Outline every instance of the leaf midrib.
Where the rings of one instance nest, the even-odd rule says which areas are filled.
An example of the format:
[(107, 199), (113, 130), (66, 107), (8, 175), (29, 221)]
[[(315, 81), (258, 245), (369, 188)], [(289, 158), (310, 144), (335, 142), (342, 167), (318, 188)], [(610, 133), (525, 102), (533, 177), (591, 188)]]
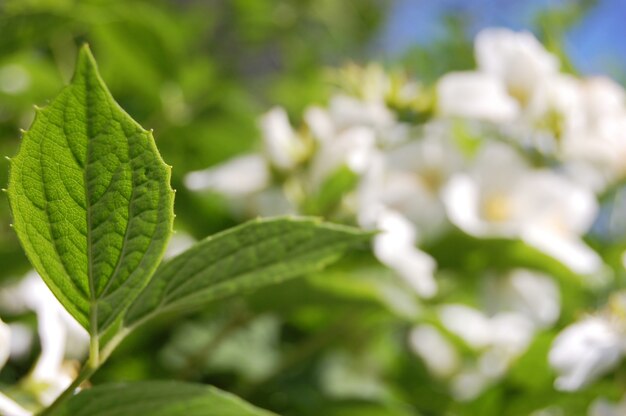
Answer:
[(85, 82), (86, 120), (85, 126), (87, 139), (86, 149), (85, 164), (83, 171), (83, 180), (86, 200), (87, 242), (88, 280), (90, 293), (89, 330), (92, 339), (97, 339), (98, 331), (98, 302), (96, 296), (95, 284), (93, 276), (93, 268), (92, 217), (91, 192), (88, 180), (88, 173), (91, 163), (92, 143), (92, 116), (93, 118), (92, 102), (93, 98), (91, 92), (93, 87), (90, 85), (90, 78), (87, 74), (83, 74)]

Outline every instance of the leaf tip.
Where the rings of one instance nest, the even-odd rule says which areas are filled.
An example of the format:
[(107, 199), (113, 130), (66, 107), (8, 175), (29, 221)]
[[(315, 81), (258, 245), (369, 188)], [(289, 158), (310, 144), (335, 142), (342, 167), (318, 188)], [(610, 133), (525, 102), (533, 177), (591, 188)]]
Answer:
[(94, 57), (88, 44), (84, 43), (80, 48), (77, 58), (76, 63), (76, 67), (74, 77), (74, 79), (79, 78), (81, 73), (82, 74), (88, 73), (89, 70), (97, 70), (97, 65)]

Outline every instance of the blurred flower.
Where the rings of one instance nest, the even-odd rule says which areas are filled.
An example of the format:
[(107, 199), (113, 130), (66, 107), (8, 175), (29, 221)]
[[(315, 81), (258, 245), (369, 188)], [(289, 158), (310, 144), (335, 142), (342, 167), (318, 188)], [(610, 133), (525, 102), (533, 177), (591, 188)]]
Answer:
[(8, 416), (32, 416), (33, 413), (23, 408), (18, 404), (14, 401), (2, 393), (0, 393), (0, 414)]
[(36, 273), (32, 271), (16, 285), (0, 290), (0, 303), (4, 309), (13, 313), (22, 313), (28, 310), (34, 311), (37, 316), (38, 333), (41, 344), (41, 353), (28, 377), (27, 383), (36, 386), (36, 392), (42, 404), (49, 405), (64, 390), (68, 387), (74, 378), (73, 369), (65, 364), (65, 357), (83, 358), (87, 351), (89, 338), (86, 332), (63, 307)]
[(409, 336), (409, 344), (411, 348), (417, 355), (421, 357), (429, 371), (438, 378), (448, 378), (458, 371), (460, 364), (460, 357), (456, 349), (436, 327), (428, 324), (421, 324), (412, 329)]
[(592, 193), (561, 176), (548, 170), (532, 170), (511, 147), (498, 143), (489, 143), (482, 148), (470, 172), (454, 175), (443, 192), (443, 200), (450, 219), (457, 226), (470, 234), (485, 237), (492, 236), (514, 238), (521, 238), (526, 242), (562, 262), (576, 272), (586, 274), (596, 272), (602, 266), (599, 256), (579, 239), (591, 226), (597, 211), (597, 203)]
[(550, 363), (560, 375), (555, 382), (555, 387), (561, 390), (571, 391), (579, 389), (603, 375), (616, 366), (623, 356), (624, 350), (624, 342), (621, 336), (609, 322), (599, 317), (590, 317), (582, 321), (568, 326), (555, 340), (549, 355)]
[(465, 305), (457, 304), (448, 304), (439, 307), (439, 316), (444, 327), (453, 334), (459, 337), (478, 354), (476, 361), (467, 363), (457, 372), (453, 375), (450, 381), (451, 390), (457, 399), (463, 401), (471, 400), (478, 396), (487, 386), (504, 376), (512, 363), (516, 359), (525, 352), (534, 336), (536, 329), (532, 321), (521, 313), (502, 311), (492, 316), (488, 316), (478, 310)]
[(559, 289), (553, 279), (540, 273), (524, 269), (516, 269), (503, 276), (490, 276), (486, 281), (486, 291), (484, 295), (487, 311), (493, 313), (500, 311), (509, 311), (519, 313), (527, 318), (539, 329), (550, 327), (557, 321), (560, 313), (560, 296)]
[(18, 64), (8, 64), (0, 67), (0, 92), (11, 95), (17, 95), (23, 92), (31, 86), (31, 76), (23, 66)]
[(417, 235), (414, 226), (402, 216), (396, 212), (383, 209), (378, 217), (377, 228), (382, 231), (374, 239), (374, 253), (381, 262), (392, 269), (402, 278), (421, 296), (427, 298), (434, 296), (437, 290), (437, 286), (434, 277), (435, 263), (432, 257), (416, 248)]
[(275, 107), (268, 112), (261, 118), (260, 122), (266, 155), (271, 164), (281, 170), (290, 170), (294, 168), (308, 157), (310, 152), (310, 147), (306, 141), (293, 130), (290, 123), (286, 112), (283, 108)]
[(614, 403), (602, 398), (594, 400), (589, 408), (588, 412), (588, 416), (622, 416), (626, 414), (626, 396), (618, 403)]
[(495, 122), (502, 122), (511, 121), (518, 116), (519, 107), (516, 101), (508, 95), (504, 85), (496, 79), (487, 74), (476, 72), (468, 71), (464, 72), (453, 72), (445, 75), (437, 83), (437, 103), (439, 114), (446, 116), (455, 116), (472, 118)]
[(505, 376), (512, 363), (526, 351), (538, 330), (551, 326), (557, 319), (560, 307), (558, 288), (549, 277), (529, 270), (516, 269), (503, 276), (490, 276), (486, 279), (485, 292), (482, 297), (486, 303), (486, 312), (463, 304), (443, 304), (438, 309), (438, 316), (444, 329), (458, 338), (476, 353), (475, 359), (460, 361), (460, 351), (437, 329), (429, 325), (420, 325), (411, 332), (410, 339), (412, 348), (424, 361), (427, 367), (436, 377), (448, 379), (451, 392), (458, 400), (465, 401), (473, 399), (482, 393), (485, 388)]
[[(369, 168), (376, 144), (376, 135), (374, 130), (369, 126), (358, 124), (352, 126), (345, 120), (337, 120), (328, 112), (320, 108), (312, 107), (305, 113), (305, 119), (316, 141), (317, 150), (312, 160), (308, 176), (309, 180), (309, 186), (316, 188), (320, 186), (326, 178), (342, 166), (346, 166), (356, 174), (361, 174)], [(341, 126), (342, 121), (347, 124)]]
[(380, 400), (390, 397), (390, 393), (380, 376), (380, 370), (377, 365), (376, 360), (367, 355), (363, 356), (343, 351), (333, 351), (324, 358), (321, 364), (320, 373), (321, 384), (326, 393), (335, 398), (343, 399)]
[(438, 236), (445, 230), (448, 223), (440, 193), (451, 176), (463, 167), (464, 159), (458, 148), (447, 135), (448, 125), (440, 123), (426, 126), (423, 138), (405, 143), (378, 155), (370, 165), (369, 171), (365, 173), (360, 190), (360, 223), (365, 224), (373, 208), (379, 205), (385, 206), (400, 213), (413, 223), (425, 238)]
[(624, 319), (626, 308), (626, 295), (621, 293), (614, 295), (611, 299), (608, 307), (599, 314), (590, 316), (565, 328), (557, 337), (552, 346), (549, 356), (550, 365), (556, 370), (559, 375), (555, 382), (555, 387), (560, 390), (575, 391), (589, 384), (616, 367), (626, 352), (626, 324)]
[(559, 65), (557, 58), (548, 52), (544, 48), (530, 32), (516, 32), (501, 28), (491, 28), (480, 31), (475, 39), (475, 55), (479, 71), (489, 75), (502, 82), (509, 94), (514, 97), (524, 106), (543, 85), (542, 81), (557, 73)]
[(11, 336), (10, 327), (6, 324), (0, 319), (0, 370), (4, 366), (8, 359), (11, 351)]
[(201, 171), (190, 172), (185, 178), (185, 185), (191, 190), (199, 191), (204, 190), (208, 190), (236, 197), (246, 195), (263, 190), (269, 185), (270, 175), (265, 161), (260, 155), (252, 154), (237, 157), (217, 166)]

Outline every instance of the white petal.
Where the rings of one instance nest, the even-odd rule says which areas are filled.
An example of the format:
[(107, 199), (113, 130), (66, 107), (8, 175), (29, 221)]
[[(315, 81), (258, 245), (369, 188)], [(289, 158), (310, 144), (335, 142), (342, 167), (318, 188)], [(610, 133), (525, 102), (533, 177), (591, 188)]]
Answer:
[(304, 118), (315, 139), (321, 142), (328, 142), (335, 136), (336, 132), (335, 126), (329, 113), (325, 109), (318, 107), (310, 107), (305, 112)]
[(503, 84), (497, 79), (485, 74), (477, 72), (452, 72), (441, 78), (437, 85), (437, 103), (439, 112), (445, 116), (456, 116), (481, 119), (497, 122), (512, 121), (518, 114), (518, 106), (514, 99), (508, 96)]
[(590, 317), (582, 321), (569, 326), (558, 335), (553, 344), (549, 356), (549, 361), (552, 367), (560, 374), (555, 383), (555, 387), (560, 390), (571, 391), (578, 390), (608, 372), (616, 366), (623, 357), (623, 347), (620, 336), (608, 322), (598, 317)]
[(34, 380), (46, 382), (55, 380), (65, 357), (66, 335), (66, 329), (61, 320), (56, 310), (48, 307), (44, 306), (37, 310), (38, 322), (38, 331), (41, 342), (41, 354), (36, 363), (31, 375)]
[(416, 232), (412, 224), (396, 212), (385, 211), (379, 216), (378, 227), (382, 232), (374, 238), (374, 251), (378, 259), (384, 264), (392, 269), (410, 285), (422, 297), (431, 297), (436, 294), (437, 286), (434, 278), (435, 262), (429, 255), (415, 248), (416, 240)]
[(607, 400), (603, 398), (597, 399), (590, 405), (588, 412), (588, 416), (624, 416), (626, 413), (626, 396), (618, 403), (614, 403)]
[(392, 127), (395, 123), (395, 118), (393, 113), (386, 107), (384, 102), (378, 101), (362, 101), (346, 95), (336, 95), (331, 98), (329, 105), (329, 111), (338, 131), (355, 126), (363, 126), (373, 128), (377, 130)]
[(577, 237), (558, 234), (552, 230), (544, 227), (535, 226), (525, 228), (522, 234), (523, 240), (528, 244), (555, 258), (576, 273), (583, 274), (592, 274), (601, 270), (603, 263), (599, 255)]
[(590, 121), (595, 122), (605, 117), (619, 115), (623, 113), (626, 99), (626, 94), (621, 85), (607, 77), (598, 77), (587, 78), (582, 84), (585, 100), (589, 113)]
[(9, 325), (11, 333), (10, 347), (11, 351), (10, 356), (18, 360), (27, 357), (30, 352), (34, 339), (34, 335), (32, 330), (29, 326), (19, 323), (12, 323)]
[(475, 38), (475, 51), (476, 59), (479, 70), (498, 78), (506, 84), (509, 90), (522, 99), (529, 98), (544, 79), (557, 73), (559, 65), (558, 60), (555, 56), (546, 51), (539, 41), (529, 32), (516, 32), (506, 29), (494, 28), (482, 30)]
[(460, 358), (455, 348), (441, 333), (438, 329), (431, 325), (424, 324), (416, 327), (410, 332), (409, 339), (410, 346), (414, 352), (422, 358), (429, 371), (431, 371), (436, 377), (445, 378), (451, 376), (458, 368), (460, 364)]
[(469, 234), (483, 237), (488, 236), (517, 237), (527, 214), (522, 204), (525, 194), (518, 192), (518, 183), (530, 172), (525, 162), (515, 150), (509, 146), (501, 143), (491, 142), (483, 147), (475, 160), (474, 165), (468, 173), (454, 175), (443, 189), (442, 198), (451, 222)]
[(8, 359), (11, 352), (11, 332), (10, 327), (6, 324), (0, 319), (0, 370), (3, 367)]
[(300, 160), (305, 150), (303, 144), (292, 128), (285, 110), (280, 107), (274, 107), (261, 118), (260, 123), (266, 151), (269, 158), (276, 167), (286, 170), (292, 169)]
[(521, 314), (513, 312), (501, 312), (492, 317), (490, 321), (491, 331), (491, 342), (494, 347), (502, 351), (512, 359), (518, 356), (524, 352), (532, 340), (535, 333), (535, 327), (531, 320), (525, 316)]
[(20, 406), (20, 405), (5, 395), (0, 392), (0, 414), (10, 416), (31, 416), (34, 414)]
[(477, 235), (484, 235), (488, 233), (488, 229), (480, 218), (478, 212), (479, 198), (479, 188), (469, 175), (463, 174), (458, 174), (451, 179), (443, 190), (442, 195), (446, 210), (451, 222), (463, 230), (470, 234)]
[(311, 182), (316, 186), (322, 183), (331, 174), (343, 165), (347, 166), (354, 172), (358, 174), (362, 174), (368, 169), (375, 154), (375, 133), (371, 128), (363, 126), (355, 126), (345, 130), (331, 140), (322, 144), (312, 164), (311, 171)]
[(464, 340), (470, 346), (476, 349), (484, 348), (492, 342), (492, 330), (490, 321), (483, 313), (473, 308), (459, 304), (450, 304), (442, 306), (439, 310), (439, 316), (443, 325), (450, 331)]
[(489, 293), (487, 298), (492, 299), (500, 310), (511, 310), (521, 314), (529, 319), (539, 328), (549, 327), (556, 322), (560, 313), (560, 296), (559, 289), (553, 279), (547, 276), (530, 270), (516, 269), (503, 279), (501, 278), (491, 280), (495, 285)]
[(460, 374), (453, 379), (451, 387), (454, 397), (461, 402), (473, 400), (481, 394), (488, 385), (490, 380), (485, 374), (477, 370), (469, 370)]
[(249, 155), (241, 156), (214, 167), (205, 170), (192, 172), (186, 175), (185, 180), (185, 185), (191, 190), (197, 191), (208, 190), (225, 194), (231, 196), (241, 196), (260, 191), (269, 185), (270, 175), (266, 163), (262, 156), (255, 154)]

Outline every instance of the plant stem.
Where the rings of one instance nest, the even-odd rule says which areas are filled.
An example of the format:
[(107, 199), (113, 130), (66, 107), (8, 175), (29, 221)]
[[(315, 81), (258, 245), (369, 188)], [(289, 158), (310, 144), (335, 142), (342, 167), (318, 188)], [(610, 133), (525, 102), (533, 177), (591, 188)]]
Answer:
[(62, 392), (52, 404), (40, 412), (37, 416), (45, 416), (52, 415), (54, 410), (61, 404), (66, 400), (73, 395), (75, 390), (80, 387), (81, 384), (88, 379), (97, 371), (98, 367), (92, 367), (89, 360), (81, 369), (81, 370), (77, 377), (65, 391)]
[(48, 416), (53, 414), (54, 410), (73, 395), (75, 391), (82, 383), (90, 378), (108, 358), (113, 351), (126, 336), (130, 332), (127, 328), (123, 328), (106, 344), (102, 351), (97, 350), (93, 351), (94, 345), (98, 348), (99, 342), (90, 343), (90, 356), (81, 369), (77, 377), (55, 400), (51, 405), (41, 411), (37, 416)]

